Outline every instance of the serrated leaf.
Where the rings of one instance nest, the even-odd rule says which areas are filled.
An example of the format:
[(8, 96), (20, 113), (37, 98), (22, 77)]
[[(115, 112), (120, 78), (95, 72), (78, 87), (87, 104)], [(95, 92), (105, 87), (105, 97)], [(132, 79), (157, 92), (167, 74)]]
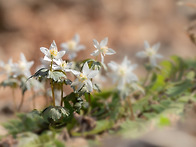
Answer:
[(38, 77), (45, 78), (48, 76), (49, 69), (45, 68), (42, 68), (40, 69), (33, 75), (26, 80), (28, 80), (33, 77), (40, 78)]
[(63, 72), (57, 71), (49, 71), (48, 76), (48, 78), (52, 79), (57, 82), (61, 82), (65, 80), (67, 78), (65, 74)]

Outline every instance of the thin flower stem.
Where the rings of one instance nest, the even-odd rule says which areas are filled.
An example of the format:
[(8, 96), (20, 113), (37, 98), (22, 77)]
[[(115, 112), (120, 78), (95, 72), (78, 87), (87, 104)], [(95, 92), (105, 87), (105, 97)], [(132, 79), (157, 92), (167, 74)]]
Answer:
[(63, 106), (63, 82), (61, 85), (61, 106)]
[[(54, 89), (53, 80), (51, 78), (51, 82), (50, 85), (51, 83), (52, 96), (53, 106), (55, 106), (55, 102)], [(50, 71), (52, 71), (53, 59), (52, 59), (50, 67)]]
[(147, 86), (145, 85), (147, 84), (149, 79), (151, 75), (151, 71), (148, 71), (143, 83), (143, 86)]
[(90, 114), (92, 108), (91, 107), (91, 96), (89, 92), (88, 95), (88, 101), (89, 105), (87, 114)]
[(15, 112), (17, 108), (16, 103), (15, 93), (15, 89), (13, 87), (12, 89), (13, 100), (14, 106), (14, 112)]
[(18, 108), (18, 111), (20, 111), (24, 102), (24, 94), (22, 94), (22, 96), (20, 104)]
[(33, 94), (32, 98), (33, 104), (33, 109), (37, 108), (36, 107), (35, 97), (35, 93), (33, 89), (32, 92), (32, 96)]
[(46, 80), (44, 92), (44, 96), (46, 101), (46, 106), (48, 106), (49, 102), (49, 100), (47, 94), (47, 82)]
[(127, 101), (131, 112), (131, 118), (129, 119), (134, 120), (135, 120), (134, 114), (133, 111), (132, 104), (130, 98), (131, 97), (127, 97)]
[(54, 89), (53, 80), (51, 78), (51, 84), (52, 96), (52, 100), (53, 104), (52, 102), (53, 106), (55, 106), (55, 102)]

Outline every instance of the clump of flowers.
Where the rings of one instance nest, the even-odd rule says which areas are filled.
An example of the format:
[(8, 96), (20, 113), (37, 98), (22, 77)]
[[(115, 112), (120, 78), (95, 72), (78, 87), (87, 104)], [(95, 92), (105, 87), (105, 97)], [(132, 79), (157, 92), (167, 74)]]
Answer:
[(24, 100), (24, 95), (27, 90), (33, 89), (33, 91), (38, 91), (37, 87), (38, 88), (39, 86), (39, 90), (43, 88), (41, 83), (33, 79), (28, 82), (26, 82), (29, 76), (30, 78), (31, 74), (30, 70), (34, 63), (34, 61), (28, 61), (23, 53), (20, 54), (20, 61), (19, 59), (18, 63), (13, 63), (12, 59), (9, 59), (8, 63), (4, 63), (3, 61), (0, 62), (0, 66), (2, 69), (2, 73), (7, 75), (7, 79), (1, 82), (1, 86), (6, 87), (11, 87), (12, 91), (13, 99), (15, 110), (16, 110), (17, 105), (16, 107), (15, 90), (17, 87), (21, 88), (22, 94), (21, 102), (20, 103), (17, 109), (19, 111), (21, 108), (23, 104)]

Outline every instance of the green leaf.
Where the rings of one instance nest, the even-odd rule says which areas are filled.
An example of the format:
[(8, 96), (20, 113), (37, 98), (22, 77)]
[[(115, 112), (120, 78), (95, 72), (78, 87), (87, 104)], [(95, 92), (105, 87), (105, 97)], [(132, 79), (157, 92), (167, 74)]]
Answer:
[(63, 72), (57, 71), (49, 71), (48, 78), (50, 78), (57, 82), (61, 82), (65, 80), (66, 80), (67, 77), (66, 76)]
[(102, 132), (106, 131), (111, 128), (112, 128), (113, 124), (114, 124), (113, 121), (105, 120), (101, 120), (96, 122), (96, 126), (93, 130), (85, 132), (80, 133), (76, 132), (74, 132), (70, 133), (74, 136), (86, 136), (95, 135)]
[(166, 92), (169, 96), (174, 97), (172, 96), (177, 96), (181, 94), (188, 89), (192, 87), (192, 84), (190, 80), (184, 80), (186, 81), (178, 82), (173, 84), (168, 87)]
[(175, 69), (173, 64), (169, 61), (163, 61), (159, 64), (162, 66), (161, 70), (161, 74), (164, 78), (168, 78), (172, 76), (174, 72), (174, 68)]
[(39, 78), (43, 79), (41, 78), (47, 78), (49, 70), (50, 69), (44, 68), (42, 68), (39, 70), (33, 75), (26, 80), (28, 80), (33, 77)]
[(162, 127), (165, 126), (170, 126), (171, 124), (170, 119), (164, 116), (161, 116), (159, 120), (159, 121), (158, 125)]
[(152, 91), (156, 91), (154, 90), (158, 91), (162, 90), (165, 85), (166, 85), (164, 76), (159, 74), (157, 75), (156, 75), (153, 84), (152, 82), (152, 87), (150, 88)]
[(15, 88), (20, 85), (20, 82), (16, 79), (12, 78), (8, 78), (10, 79), (4, 80), (4, 81), (0, 83), (0, 86), (7, 87), (8, 86), (14, 88)]
[(47, 108), (43, 110), (42, 115), (45, 121), (46, 121), (52, 126), (56, 128), (63, 126), (64, 126), (72, 115), (70, 114), (69, 110), (63, 107), (59, 106), (54, 106), (56, 107), (50, 106), (48, 107)]

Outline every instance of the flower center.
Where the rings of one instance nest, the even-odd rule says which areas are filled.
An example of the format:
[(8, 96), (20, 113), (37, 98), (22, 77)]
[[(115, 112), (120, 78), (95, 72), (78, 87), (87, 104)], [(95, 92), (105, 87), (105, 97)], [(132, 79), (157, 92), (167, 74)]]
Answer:
[(67, 42), (69, 50), (73, 50), (72, 51), (76, 49), (76, 45), (77, 45), (75, 41), (71, 40), (72, 41), (68, 41), (68, 44)]
[(102, 47), (101, 46), (101, 51), (103, 54), (107, 53), (108, 49), (108, 47), (106, 46)]
[(126, 72), (126, 68), (122, 67), (120, 67), (118, 72), (119, 72), (120, 77), (121, 76), (125, 76)]
[(150, 48), (148, 49), (147, 50), (147, 55), (150, 56), (150, 57), (155, 55), (156, 53), (156, 51), (151, 48)]
[(56, 49), (53, 49), (49, 50), (52, 58), (57, 56), (58, 51)]
[(64, 60), (60, 65), (62, 69), (66, 68), (67, 64)]
[(10, 65), (8, 64), (6, 64), (5, 67), (4, 67), (7, 73), (11, 73), (12, 69)]
[(87, 78), (84, 74), (83, 74), (82, 73), (79, 75), (79, 79), (82, 83), (83, 82), (88, 79)]
[(26, 64), (24, 62), (20, 61), (19, 64), (20, 69), (24, 71), (26, 67)]

